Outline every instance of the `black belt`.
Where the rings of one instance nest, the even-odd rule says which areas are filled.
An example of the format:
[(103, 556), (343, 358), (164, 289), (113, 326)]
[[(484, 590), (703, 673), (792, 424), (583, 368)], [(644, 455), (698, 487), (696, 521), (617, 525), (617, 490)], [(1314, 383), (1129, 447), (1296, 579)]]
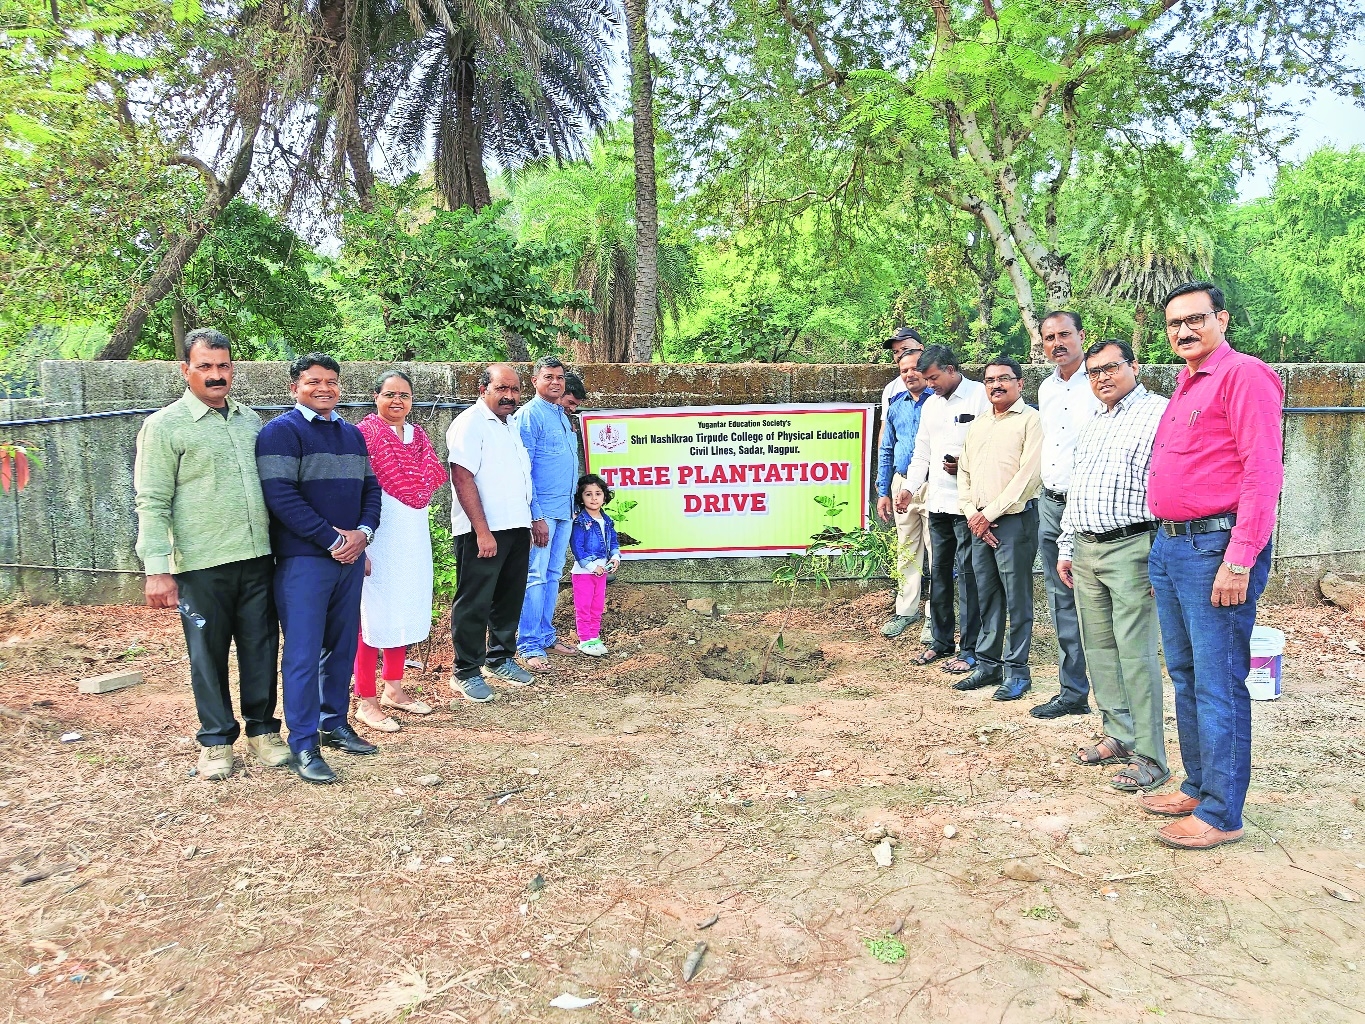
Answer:
[(1235, 512), (1183, 522), (1159, 520), (1160, 529), (1168, 536), (1185, 536), (1231, 530), (1238, 520)]
[(1054, 491), (1048, 488), (1042, 487), (1042, 494), (1046, 497), (1055, 502), (1065, 504), (1067, 497), (1067, 492)]
[(1144, 521), (1101, 533), (1090, 533), (1078, 530), (1076, 535), (1090, 543), (1106, 543), (1145, 534), (1154, 533), (1157, 527), (1157, 523), (1150, 521)]

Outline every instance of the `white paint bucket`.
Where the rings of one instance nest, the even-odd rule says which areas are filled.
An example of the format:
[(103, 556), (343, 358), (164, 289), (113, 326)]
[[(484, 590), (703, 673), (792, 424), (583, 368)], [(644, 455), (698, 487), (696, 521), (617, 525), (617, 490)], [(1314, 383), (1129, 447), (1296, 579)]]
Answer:
[(1272, 627), (1256, 625), (1253, 630), (1250, 642), (1250, 672), (1245, 682), (1252, 700), (1274, 700), (1281, 697), (1284, 642), (1285, 636), (1283, 632)]

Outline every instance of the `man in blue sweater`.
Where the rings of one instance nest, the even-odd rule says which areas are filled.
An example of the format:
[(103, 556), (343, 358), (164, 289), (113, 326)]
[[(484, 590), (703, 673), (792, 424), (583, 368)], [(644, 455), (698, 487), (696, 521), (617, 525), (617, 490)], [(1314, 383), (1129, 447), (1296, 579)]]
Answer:
[(362, 433), (334, 411), (340, 398), (339, 363), (329, 355), (314, 353), (295, 359), (290, 368), (294, 408), (265, 425), (256, 440), (256, 463), (270, 520), (271, 545), (277, 561), (273, 590), (284, 637), (281, 676), (292, 769), (307, 782), (330, 783), (337, 777), (320, 755), (320, 744), (355, 754), (374, 754), (378, 748), (360, 739), (348, 722), (350, 680), (357, 642), (366, 548), (380, 522), (381, 494)]

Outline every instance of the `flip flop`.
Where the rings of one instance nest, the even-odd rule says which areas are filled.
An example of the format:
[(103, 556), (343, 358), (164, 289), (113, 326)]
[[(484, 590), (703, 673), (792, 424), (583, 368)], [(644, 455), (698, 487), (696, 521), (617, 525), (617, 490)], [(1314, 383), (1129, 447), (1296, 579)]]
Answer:
[(926, 649), (911, 659), (913, 663), (922, 666), (926, 666), (945, 655), (932, 647), (926, 647)]
[(952, 674), (966, 674), (972, 672), (976, 667), (977, 661), (973, 655), (961, 654), (942, 666), (942, 671)]
[(523, 659), (525, 667), (531, 671), (544, 672), (552, 670), (549, 660), (544, 657), (533, 656), (528, 658)]

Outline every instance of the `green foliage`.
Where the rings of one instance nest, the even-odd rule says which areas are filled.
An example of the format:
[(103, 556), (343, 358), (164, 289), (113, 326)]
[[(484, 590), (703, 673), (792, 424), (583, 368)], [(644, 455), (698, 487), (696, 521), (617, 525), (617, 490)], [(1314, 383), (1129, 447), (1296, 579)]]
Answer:
[(879, 938), (867, 937), (863, 941), (864, 946), (875, 959), (884, 964), (891, 964), (898, 963), (908, 955), (907, 947), (898, 939), (893, 937)]
[(342, 228), (342, 254), (328, 284), (336, 294), (343, 321), (341, 355), (394, 360), (483, 360), (507, 358), (504, 331), (521, 336), (535, 353), (553, 349), (561, 335), (577, 337), (580, 331), (569, 315), (586, 307), (587, 295), (555, 289), (550, 280), (550, 270), (566, 253), (558, 243), (521, 243), (499, 223), (507, 204), (501, 202), (476, 213), (466, 207), (453, 211), (435, 209), (419, 221), (413, 212), (425, 193), (413, 178), (397, 187), (378, 186), (373, 211), (348, 211)]
[(433, 559), (433, 594), (432, 617), (433, 624), (439, 619), (444, 609), (453, 605), (457, 587), (457, 568), (454, 550), (454, 541), (449, 518), (449, 512), (434, 504), (429, 509), (429, 522)]

